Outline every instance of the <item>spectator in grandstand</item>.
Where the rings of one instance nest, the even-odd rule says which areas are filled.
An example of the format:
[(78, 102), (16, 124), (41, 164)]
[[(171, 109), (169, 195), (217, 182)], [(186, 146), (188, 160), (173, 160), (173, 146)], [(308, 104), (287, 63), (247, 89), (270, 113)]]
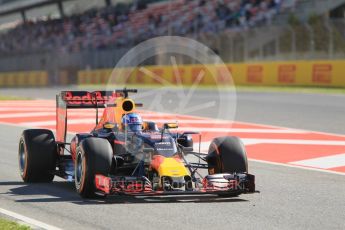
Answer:
[(133, 4), (125, 7), (122, 6), (121, 10), (116, 6), (108, 7), (101, 9), (92, 9), (80, 14), (75, 15), (61, 19), (50, 19), (38, 21), (29, 21), (15, 28), (0, 36), (0, 53), (23, 52), (58, 50), (64, 52), (77, 52), (81, 50), (92, 49), (104, 49), (113, 46), (130, 46), (134, 44), (159, 35), (165, 35), (169, 33), (173, 35), (182, 35), (204, 33), (213, 33), (220, 32), (226, 29), (251, 27), (264, 22), (269, 23), (273, 17), (280, 9), (283, 0), (211, 0), (207, 1), (203, 0), (192, 0), (161, 2), (156, 10), (149, 5), (150, 0), (135, 0)]
[(227, 5), (224, 4), (224, 2), (218, 2), (217, 7), (215, 10), (216, 10), (216, 14), (219, 19), (222, 20), (227, 20), (227, 19), (232, 13), (230, 9)]

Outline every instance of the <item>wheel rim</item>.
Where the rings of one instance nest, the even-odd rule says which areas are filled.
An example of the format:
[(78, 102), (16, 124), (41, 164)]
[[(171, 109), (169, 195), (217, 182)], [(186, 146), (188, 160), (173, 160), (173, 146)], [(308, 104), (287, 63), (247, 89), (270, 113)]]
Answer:
[(82, 155), (79, 152), (77, 156), (76, 172), (76, 181), (78, 185), (80, 185), (82, 176), (84, 171)]
[(26, 165), (26, 155), (24, 146), (24, 142), (22, 141), (21, 140), (19, 147), (19, 163), (20, 173), (22, 177), (24, 174), (25, 169)]

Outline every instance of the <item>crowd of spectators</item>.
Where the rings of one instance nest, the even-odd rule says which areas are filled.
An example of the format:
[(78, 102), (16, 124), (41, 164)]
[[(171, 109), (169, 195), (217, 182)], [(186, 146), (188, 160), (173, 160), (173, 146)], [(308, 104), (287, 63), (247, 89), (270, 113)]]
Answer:
[(8, 53), (33, 52), (51, 50), (59, 52), (75, 52), (88, 49), (106, 49), (110, 47), (131, 46), (150, 38), (162, 35), (181, 35), (205, 33), (217, 33), (229, 29), (242, 29), (252, 27), (262, 23), (270, 23), (274, 15), (279, 13), (283, 0), (186, 0), (164, 1), (152, 4), (146, 4), (145, 1), (136, 0), (130, 5), (123, 4), (99, 9), (93, 9), (81, 14), (70, 16), (63, 19), (51, 19), (32, 21), (28, 21), (0, 35), (0, 53)]

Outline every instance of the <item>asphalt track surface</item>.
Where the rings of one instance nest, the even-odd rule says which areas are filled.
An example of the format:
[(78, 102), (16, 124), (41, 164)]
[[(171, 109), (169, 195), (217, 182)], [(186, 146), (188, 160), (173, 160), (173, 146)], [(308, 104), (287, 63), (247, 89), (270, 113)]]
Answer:
[[(235, 120), (262, 124), (282, 126), (302, 129), (340, 134), (345, 134), (345, 94), (322, 94), (300, 93), (256, 92), (248, 92), (238, 91), (237, 96), (236, 116)], [(10, 95), (46, 99), (55, 99), (55, 95), (62, 90), (68, 90), (76, 88), (61, 88), (39, 89), (0, 89), (0, 95)], [(214, 90), (201, 90), (195, 91), (191, 99), (191, 103), (200, 104), (206, 101), (218, 100), (218, 93), (214, 93)], [(201, 115), (199, 111), (189, 114), (215, 118), (212, 110), (205, 110)], [(216, 118), (229, 119), (228, 117), (220, 115)], [(170, 92), (166, 94), (167, 97), (175, 95)], [(147, 98), (143, 102), (145, 105), (151, 98)], [(167, 112), (171, 112), (171, 107), (166, 108)], [(228, 93), (220, 91), (219, 95)], [(90, 89), (91, 92), (96, 89)], [(179, 92), (171, 90), (175, 93)], [(148, 91), (147, 89), (142, 91)]]
[[(51, 184), (24, 184), (19, 178), (17, 158), (17, 140), (23, 128), (4, 125), (0, 125), (1, 158), (0, 163), (0, 207), (63, 229), (218, 229), (230, 229), (234, 228), (245, 229), (345, 229), (345, 177), (340, 175), (283, 166), (253, 162), (249, 163), (250, 171), (256, 175), (257, 181), (257, 188), (261, 193), (242, 195), (236, 198), (220, 198), (211, 196), (191, 197), (128, 198), (124, 197), (112, 197), (105, 200), (83, 200), (75, 193), (73, 184), (57, 179)], [(276, 93), (248, 93), (240, 92), (238, 98), (236, 120), (298, 128), (335, 133), (344, 134), (345, 114), (344, 96), (334, 95)], [(56, 89), (51, 90), (30, 90), (13, 92), (1, 90), (0, 94), (23, 95), (49, 99), (53, 99)], [(191, 102), (198, 103), (209, 98), (213, 94), (203, 91), (197, 91)], [(212, 117), (213, 111), (201, 115)]]

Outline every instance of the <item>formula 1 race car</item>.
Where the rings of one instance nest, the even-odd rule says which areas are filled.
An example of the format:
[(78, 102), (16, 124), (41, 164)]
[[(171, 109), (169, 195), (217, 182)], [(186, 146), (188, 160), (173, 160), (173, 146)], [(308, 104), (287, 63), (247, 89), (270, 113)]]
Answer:
[[(19, 166), (22, 179), (26, 182), (51, 182), (56, 175), (70, 181), (74, 181), (76, 190), (83, 198), (118, 194), (131, 195), (169, 195), (202, 194), (215, 194), (229, 196), (236, 196), (243, 193), (255, 193), (255, 176), (248, 173), (247, 157), (244, 146), (239, 138), (230, 136), (215, 138), (210, 144), (208, 153), (197, 152), (193, 150), (193, 136), (201, 134), (193, 131), (180, 133), (172, 131), (178, 127), (177, 123), (164, 123), (160, 129), (155, 122), (142, 120), (136, 112), (136, 107), (142, 107), (128, 97), (129, 93), (136, 93), (137, 89), (124, 89), (119, 90), (90, 92), (82, 91), (62, 91), (56, 98), (56, 139), (52, 131), (44, 129), (30, 129), (24, 130), (19, 142)], [(67, 115), (69, 109), (81, 109), (84, 108), (96, 108), (96, 125), (90, 133), (77, 133), (68, 144), (66, 140), (68, 122)], [(98, 117), (98, 108), (104, 108), (103, 115), (99, 121)], [(208, 173), (205, 177), (197, 169), (207, 169)], [(194, 158), (196, 162), (190, 162), (190, 158)]]

